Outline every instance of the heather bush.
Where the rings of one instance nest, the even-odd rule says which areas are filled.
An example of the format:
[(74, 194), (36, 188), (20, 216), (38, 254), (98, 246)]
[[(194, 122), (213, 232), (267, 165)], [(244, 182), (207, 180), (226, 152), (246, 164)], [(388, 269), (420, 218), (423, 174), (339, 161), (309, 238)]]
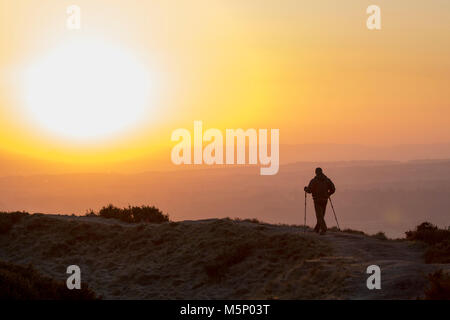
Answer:
[(450, 230), (446, 229), (440, 229), (436, 226), (428, 222), (425, 222), (416, 227), (416, 230), (412, 231), (406, 231), (406, 238), (409, 240), (419, 240), (431, 245), (444, 242), (446, 241), (450, 241)]
[(428, 222), (425, 222), (417, 226), (415, 230), (406, 232), (406, 236), (407, 240), (417, 241), (421, 241), (427, 244), (427, 248), (424, 254), (424, 258), (427, 263), (450, 263), (450, 229), (440, 229), (436, 226)]
[(118, 208), (111, 204), (107, 206), (103, 206), (98, 213), (93, 212), (92, 210), (87, 213), (86, 216), (97, 216), (108, 219), (116, 219), (124, 222), (131, 223), (158, 223), (169, 222), (169, 216), (164, 213), (154, 206), (130, 206), (126, 208)]

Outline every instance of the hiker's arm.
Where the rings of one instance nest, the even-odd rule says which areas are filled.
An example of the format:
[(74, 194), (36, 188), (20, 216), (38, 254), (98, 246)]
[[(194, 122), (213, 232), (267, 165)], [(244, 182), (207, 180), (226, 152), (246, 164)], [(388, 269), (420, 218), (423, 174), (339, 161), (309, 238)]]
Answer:
[(312, 185), (313, 180), (311, 180), (308, 186), (304, 188), (304, 191), (308, 193), (311, 193)]
[(329, 178), (329, 196), (330, 196), (335, 193), (336, 189), (334, 184)]

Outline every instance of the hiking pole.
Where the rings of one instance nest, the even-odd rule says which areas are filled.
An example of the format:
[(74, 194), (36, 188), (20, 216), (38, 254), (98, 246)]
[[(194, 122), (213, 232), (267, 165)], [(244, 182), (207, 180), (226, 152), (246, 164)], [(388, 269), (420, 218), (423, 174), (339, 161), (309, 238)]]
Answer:
[(305, 190), (305, 199), (304, 214), (304, 232), (306, 232), (306, 216), (307, 200), (307, 193)]
[(339, 225), (337, 217), (335, 211), (331, 198), (331, 195), (329, 198), (330, 202), (335, 218), (337, 225), (339, 231), (341, 231)]

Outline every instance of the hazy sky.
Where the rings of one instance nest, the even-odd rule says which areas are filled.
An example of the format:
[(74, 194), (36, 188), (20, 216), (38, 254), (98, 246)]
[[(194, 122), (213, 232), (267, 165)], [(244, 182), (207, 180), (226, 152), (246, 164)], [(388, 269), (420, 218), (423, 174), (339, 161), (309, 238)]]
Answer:
[[(222, 1), (192, 0), (187, 1), (97, 0), (0, 0), (0, 150), (37, 157), (76, 161), (119, 160), (156, 152), (160, 146), (171, 146), (170, 135), (173, 130), (183, 127), (193, 130), (193, 120), (201, 120), (208, 128), (280, 128), (280, 142), (292, 144), (317, 143), (341, 143), (387, 145), (399, 143), (429, 143), (450, 142), (450, 2), (446, 0), (346, 1), (319, 0), (315, 1), (226, 0)], [(147, 70), (152, 82), (145, 113), (126, 129), (101, 139), (73, 140), (57, 134), (40, 123), (30, 114), (22, 76), (38, 61), (72, 39), (94, 39), (126, 50)], [(75, 31), (66, 29), (66, 8), (73, 3), (81, 8), (82, 30)], [(366, 8), (372, 4), (380, 5), (382, 30), (371, 31), (366, 28)], [(108, 70), (107, 79), (120, 77), (120, 64)], [(134, 101), (132, 97), (122, 108), (132, 110)], [(42, 72), (42, 83), (48, 80)], [(103, 121), (108, 121), (108, 110)], [(81, 121), (79, 130), (85, 130)]]

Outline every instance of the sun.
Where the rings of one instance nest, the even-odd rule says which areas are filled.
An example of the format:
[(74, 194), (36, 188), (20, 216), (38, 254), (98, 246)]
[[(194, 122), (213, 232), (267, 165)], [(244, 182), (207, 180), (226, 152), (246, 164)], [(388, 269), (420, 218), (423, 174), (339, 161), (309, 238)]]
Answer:
[(79, 39), (62, 44), (34, 63), (25, 71), (24, 86), (25, 108), (33, 120), (46, 130), (62, 137), (80, 140), (89, 140), (103, 138), (123, 131), (139, 122), (145, 115), (148, 110), (151, 85), (149, 74), (145, 67), (129, 52), (123, 48), (92, 39)]

